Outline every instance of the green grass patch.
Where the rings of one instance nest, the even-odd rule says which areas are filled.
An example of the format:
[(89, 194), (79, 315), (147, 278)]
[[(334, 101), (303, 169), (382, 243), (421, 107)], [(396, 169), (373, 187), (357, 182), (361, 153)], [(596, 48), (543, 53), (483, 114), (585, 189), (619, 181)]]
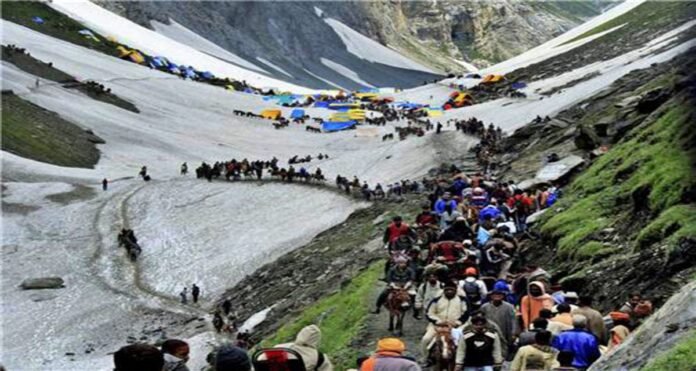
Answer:
[(670, 24), (674, 24), (683, 19), (690, 19), (696, 16), (696, 3), (688, 1), (647, 1), (626, 13), (602, 24), (566, 42), (562, 45), (574, 42), (608, 30), (618, 26), (625, 25), (617, 33), (630, 33), (644, 31), (648, 29), (648, 27), (661, 28)]
[[(558, 251), (561, 258), (573, 257), (580, 260), (590, 258), (593, 253), (608, 252), (592, 241), (595, 234), (603, 229), (631, 219), (634, 205), (633, 196), (639, 190), (646, 190), (645, 195), (650, 214), (656, 217), (655, 221), (645, 228), (637, 239), (638, 243), (652, 242), (669, 237), (671, 242), (682, 236), (694, 235), (694, 205), (684, 205), (685, 195), (696, 187), (696, 151), (691, 144), (695, 139), (693, 108), (685, 102), (676, 102), (659, 118), (634, 130), (637, 135), (629, 136), (596, 161), (591, 167), (573, 181), (566, 191), (567, 196), (554, 208), (562, 208), (562, 212), (552, 213), (541, 221), (541, 232), (558, 240)], [(640, 229), (636, 229), (628, 238), (634, 238)]]
[(377, 281), (383, 270), (384, 262), (378, 261), (352, 279), (348, 285), (339, 292), (319, 300), (315, 304), (304, 310), (300, 316), (292, 322), (283, 326), (271, 337), (261, 342), (262, 348), (293, 341), (297, 333), (304, 327), (311, 324), (317, 325), (322, 330), (322, 337), (320, 350), (329, 356), (337, 370), (347, 369), (353, 366), (358, 354), (357, 350), (351, 348), (350, 343), (358, 334), (367, 317), (370, 306), (369, 299)]
[[(1, 4), (1, 17), (6, 20), (16, 23), (41, 33), (84, 47), (100, 51), (106, 54), (114, 56), (118, 56), (116, 49), (117, 43), (112, 42), (92, 31), (100, 41), (98, 42), (94, 40), (83, 36), (77, 32), (86, 28), (84, 25), (57, 11), (44, 3), (36, 1), (3, 1)], [(41, 17), (45, 22), (42, 24), (37, 24), (31, 19), (35, 16)]]
[(687, 370), (694, 370), (696, 367), (696, 352), (693, 351), (696, 349), (696, 331), (691, 330), (691, 333), (679, 342), (673, 347), (660, 355), (641, 368), (641, 371)]
[(638, 233), (637, 241), (640, 247), (646, 247), (658, 241), (664, 240), (671, 245), (677, 243), (681, 238), (688, 237), (696, 237), (696, 204), (682, 204), (671, 207), (665, 211)]
[(86, 132), (78, 126), (63, 119), (55, 113), (42, 108), (14, 95), (3, 95), (2, 104), (2, 149), (22, 157), (60, 166), (73, 167), (93, 168), (99, 159), (99, 152), (94, 143), (100, 139)]

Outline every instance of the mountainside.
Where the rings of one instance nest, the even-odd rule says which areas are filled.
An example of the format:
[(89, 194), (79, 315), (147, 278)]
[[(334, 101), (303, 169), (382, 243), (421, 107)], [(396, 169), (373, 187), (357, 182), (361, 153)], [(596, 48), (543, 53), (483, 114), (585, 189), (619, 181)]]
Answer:
[(246, 68), (256, 68), (276, 78), (314, 88), (333, 88), (337, 86), (351, 89), (369, 86), (413, 87), (436, 77), (432, 73), (457, 72), (473, 68), (466, 61), (482, 66), (509, 58), (560, 34), (599, 12), (602, 2), (560, 2), (526, 3), (514, 1), (486, 2), (398, 2), (343, 2), (97, 2), (102, 6), (169, 37)]

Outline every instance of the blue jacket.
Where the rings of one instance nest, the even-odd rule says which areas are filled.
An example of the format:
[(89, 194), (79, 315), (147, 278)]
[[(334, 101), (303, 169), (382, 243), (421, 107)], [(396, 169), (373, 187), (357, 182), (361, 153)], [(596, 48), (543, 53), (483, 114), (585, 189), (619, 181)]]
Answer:
[(446, 204), (449, 203), (452, 207), (453, 210), (455, 210), (457, 206), (457, 202), (454, 200), (450, 200), (446, 202), (444, 199), (440, 198), (441, 199), (438, 199), (434, 206), (434, 211), (439, 215), (443, 214), (445, 211)]
[(492, 205), (488, 205), (479, 212), (479, 220), (483, 222), (488, 215), (492, 221), (498, 218), (502, 213), (497, 207)]
[(590, 332), (584, 329), (579, 329), (576, 328), (562, 332), (553, 339), (552, 346), (560, 351), (569, 351), (574, 353), (574, 358), (571, 366), (578, 368), (587, 368), (596, 360), (600, 357), (599, 343), (596, 337)]

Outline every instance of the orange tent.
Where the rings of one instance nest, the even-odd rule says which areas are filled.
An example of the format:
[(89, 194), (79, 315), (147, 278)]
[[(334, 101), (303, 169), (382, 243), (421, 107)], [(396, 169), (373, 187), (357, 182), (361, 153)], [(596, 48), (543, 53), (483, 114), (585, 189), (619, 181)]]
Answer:
[(261, 117), (272, 120), (276, 120), (280, 118), (282, 114), (281, 110), (277, 109), (269, 109), (261, 111)]
[(482, 83), (490, 84), (491, 83), (496, 83), (501, 81), (504, 80), (504, 75), (490, 74), (485, 76), (484, 76), (481, 82)]

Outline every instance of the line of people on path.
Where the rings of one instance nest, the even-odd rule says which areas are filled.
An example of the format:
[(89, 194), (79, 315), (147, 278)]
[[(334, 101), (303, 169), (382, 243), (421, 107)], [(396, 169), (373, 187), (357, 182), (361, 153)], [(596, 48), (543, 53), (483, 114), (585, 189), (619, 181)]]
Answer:
[[(549, 206), (549, 200), (559, 196), (559, 189), (545, 190), (532, 196), (510, 184), (497, 181), (478, 174), (470, 177), (463, 174), (455, 174), (451, 181), (441, 179), (430, 193), (421, 213), (416, 216), (412, 227), (397, 215), (386, 228), (383, 239), (389, 259), (385, 267), (386, 287), (377, 299), (375, 313), (379, 313), (382, 306), (386, 306), (391, 314), (412, 309), (416, 327), (424, 314), (427, 324), (420, 345), (420, 367), (436, 365), (454, 366), (456, 370), (487, 371), (507, 363), (511, 370), (585, 370), (605, 351), (617, 346), (653, 310), (650, 302), (633, 293), (630, 302), (605, 316), (592, 307), (592, 297), (578, 295), (553, 282), (550, 274), (538, 265), (529, 264), (517, 273), (511, 268), (518, 251), (518, 240), (526, 230), (525, 218), (533, 211)], [(399, 293), (405, 291), (409, 295), (394, 308), (391, 304)]]

